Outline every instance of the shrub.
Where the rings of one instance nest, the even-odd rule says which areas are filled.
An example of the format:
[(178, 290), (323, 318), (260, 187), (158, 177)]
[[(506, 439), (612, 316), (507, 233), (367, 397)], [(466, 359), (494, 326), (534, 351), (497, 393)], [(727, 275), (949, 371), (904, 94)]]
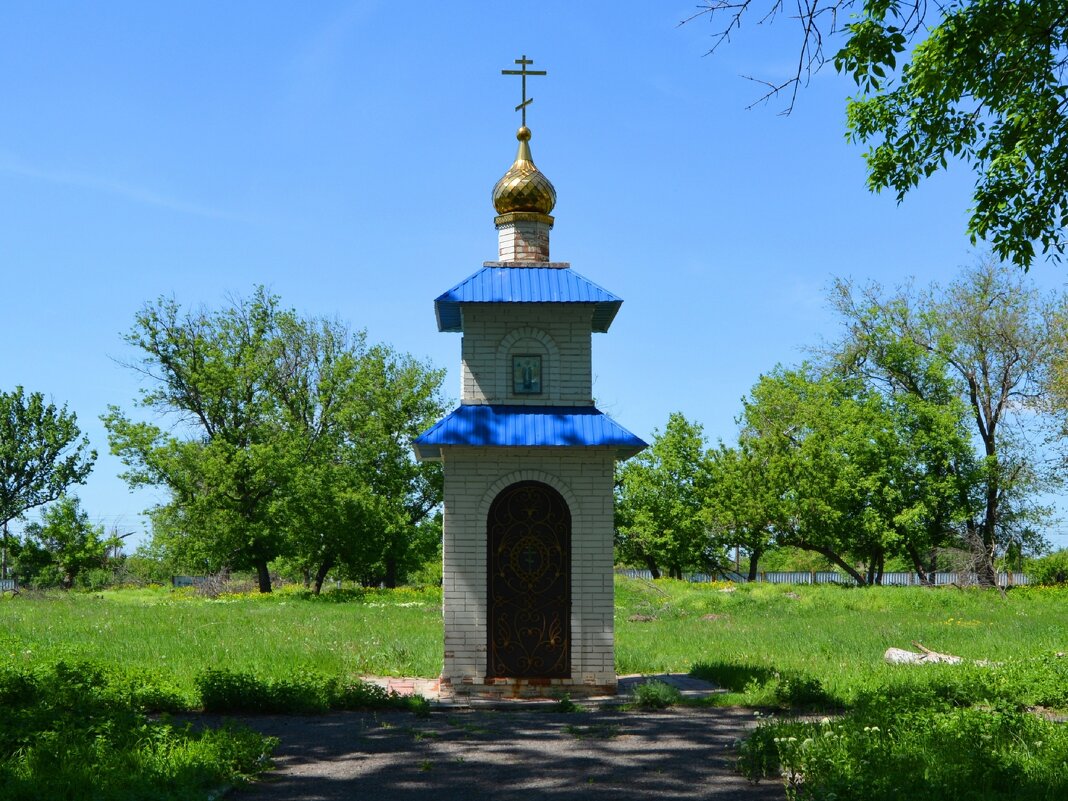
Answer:
[(150, 674), (117, 671), (87, 662), (57, 663), (32, 669), (0, 668), (0, 713), (5, 723), (0, 729), (0, 797), (8, 801), (36, 801), (41, 798), (88, 799), (107, 801), (129, 798), (182, 799), (205, 796), (210, 790), (251, 777), (269, 766), (267, 755), (277, 741), (246, 729), (199, 730), (145, 718), (145, 708), (181, 707), (181, 698)]
[(658, 680), (650, 680), (637, 685), (634, 689), (633, 696), (637, 705), (644, 709), (665, 709), (681, 701), (681, 693), (677, 688)]
[(246, 672), (217, 669), (208, 669), (199, 675), (195, 681), (204, 711), (214, 713), (306, 713), (321, 712), (330, 708), (334, 682), (313, 674), (285, 679), (264, 679)]
[(1068, 583), (1068, 549), (1063, 549), (1046, 556), (1029, 561), (1025, 568), (1025, 572), (1032, 583), (1045, 586), (1062, 585)]
[(915, 698), (855, 712), (839, 720), (814, 723), (792, 721), (764, 724), (740, 747), (739, 770), (754, 781), (767, 777), (785, 777), (789, 799), (863, 798), (869, 801), (970, 799), (1035, 801), (1065, 797), (1068, 792), (1068, 774), (1062, 769), (1068, 757), (1068, 729), (1036, 716), (1007, 708), (982, 709), (942, 706), (915, 708)]
[(428, 701), (418, 696), (402, 696), (377, 685), (357, 680), (345, 682), (315, 674), (297, 674), (281, 679), (264, 679), (247, 672), (210, 669), (197, 676), (196, 684), (204, 711), (215, 713), (315, 713), (329, 710), (404, 709), (424, 715), (429, 709)]
[(831, 704), (832, 700), (825, 691), (820, 680), (794, 672), (785, 671), (776, 673), (772, 683), (774, 700), (779, 707), (819, 707)]

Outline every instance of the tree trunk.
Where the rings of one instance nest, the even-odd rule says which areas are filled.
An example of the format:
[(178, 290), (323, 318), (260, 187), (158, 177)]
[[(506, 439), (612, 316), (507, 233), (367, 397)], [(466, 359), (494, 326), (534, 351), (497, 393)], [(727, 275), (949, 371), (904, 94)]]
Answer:
[(763, 554), (759, 551), (754, 550), (750, 552), (749, 568), (747, 581), (750, 583), (756, 582), (758, 575), (758, 565), (759, 557)]
[(994, 570), (993, 559), (997, 548), (996, 536), (997, 524), (999, 519), (1000, 479), (1000, 466), (997, 459), (996, 421), (992, 420), (985, 432), (981, 432), (988, 464), (993, 463), (993, 468), (989, 467), (985, 496), (985, 512), (983, 521), (979, 529), (982, 548), (975, 548), (976, 569), (978, 585), (985, 587), (996, 587), (996, 574)]
[(391, 589), (396, 588), (398, 580), (398, 559), (394, 556), (388, 555), (385, 560), (385, 567), (386, 569), (384, 581), (386, 587)]
[(266, 560), (261, 560), (256, 562), (255, 566), (257, 571), (259, 593), (268, 593), (272, 592), (271, 580)]
[(980, 560), (976, 567), (977, 583), (982, 587), (989, 588), (993, 588), (997, 586), (997, 575), (991, 555), (988, 551), (984, 551)]
[(857, 570), (847, 563), (836, 553), (826, 548), (801, 544), (797, 546), (804, 550), (808, 550), (822, 555), (844, 570), (859, 586), (867, 586), (865, 579)]
[(2, 528), (3, 533), (2, 540), (2, 545), (0, 545), (0, 579), (6, 579), (8, 576), (9, 533), (8, 528), (8, 521), (5, 521)]
[(926, 586), (931, 586), (932, 582), (928, 572), (926, 570), (921, 558), (914, 545), (908, 544), (906, 547), (907, 553), (911, 561), (916, 572), (920, 578), (921, 585)]
[(877, 562), (877, 572), (875, 578), (875, 584), (881, 586), (885, 567), (885, 553), (880, 552)]
[(324, 559), (317, 570), (314, 581), (314, 595), (319, 596), (321, 593), (322, 586), (329, 572), (332, 568), (335, 562), (335, 556), (329, 553)]
[(656, 580), (661, 578), (661, 573), (654, 559), (650, 556), (646, 556), (645, 560), (647, 567), (650, 571), (652, 579)]

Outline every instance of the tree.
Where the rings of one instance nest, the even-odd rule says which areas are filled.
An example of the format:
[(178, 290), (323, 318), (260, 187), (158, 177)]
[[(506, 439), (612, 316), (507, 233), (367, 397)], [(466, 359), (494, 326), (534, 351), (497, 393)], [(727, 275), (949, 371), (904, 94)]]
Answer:
[(440, 536), (429, 541), (420, 525), (442, 500), (441, 464), (414, 462), (409, 442), (445, 412), (440, 391), (444, 373), (386, 346), (377, 345), (357, 354), (332, 405), (324, 435), (318, 439), (310, 457), (297, 466), (282, 508), (294, 533), (298, 563), (313, 577), (316, 594), (329, 572), (335, 568), (366, 584), (396, 585), (405, 572), (419, 565), (435, 550)]
[(81, 509), (79, 499), (74, 496), (63, 496), (44, 511), (41, 522), (32, 522), (26, 526), (22, 555), (19, 560), (20, 570), (27, 580), (47, 581), (46, 576), (50, 569), (55, 572), (63, 589), (71, 589), (79, 575), (85, 570), (103, 566), (106, 561), (108, 550), (118, 544), (118, 538), (105, 538), (103, 525), (93, 525), (85, 511)]
[[(719, 504), (733, 511), (736, 528), (770, 534), (771, 543), (814, 551), (840, 567), (860, 585), (880, 583), (884, 562), (892, 555), (918, 554), (932, 542), (938, 543), (952, 535), (953, 525), (967, 509), (967, 493), (956, 467), (968, 457), (968, 444), (960, 405), (904, 403), (873, 390), (853, 375), (821, 373), (806, 364), (796, 371), (779, 368), (760, 379), (744, 403), (740, 449), (755, 477), (744, 483), (728, 484), (736, 495)], [(857, 570), (854, 559), (867, 565), (866, 574)]]
[(131, 365), (149, 379), (153, 386), (143, 391), (138, 405), (174, 418), (180, 437), (151, 423), (133, 422), (114, 406), (104, 418), (112, 450), (130, 469), (123, 475), (131, 485), (162, 485), (172, 493), (171, 509), (160, 510), (171, 526), (169, 532), (193, 535), (214, 563), (256, 569), (261, 592), (271, 591), (268, 563), (285, 551), (284, 536), (271, 515), (276, 492), (287, 477), (286, 465), (299, 460), (280, 423), (275, 389), (280, 377), (277, 343), (282, 318), (290, 314), (279, 309), (278, 300), (259, 287), (251, 300), (241, 300), (219, 313), (202, 311), (184, 313), (175, 301), (163, 298), (142, 308), (125, 340), (143, 353), (139, 365)]
[[(795, 73), (783, 82), (768, 82), (764, 99), (787, 91), (791, 110), (799, 87), (828, 60), (855, 81), (861, 93), (847, 102), (847, 131), (854, 141), (867, 144), (868, 184), (872, 190), (893, 189), (899, 202), (923, 180), (958, 158), (970, 164), (976, 178), (968, 232), (974, 242), (988, 240), (997, 256), (1027, 270), (1035, 258), (1034, 241), (1040, 242), (1044, 254), (1059, 259), (1065, 249), (1064, 229), (1068, 221), (1068, 91), (1064, 76), (1068, 57), (1068, 0), (956, 0), (932, 6), (920, 0), (830, 0), (798, 5), (799, 47)], [(698, 13), (725, 22), (714, 38), (713, 51), (735, 33), (746, 17), (765, 22), (783, 11), (782, 0), (708, 0)], [(829, 43), (836, 39), (844, 43), (829, 59)]]
[[(994, 584), (994, 559), (1008, 543), (1025, 535), (1041, 510), (1032, 504), (1032, 497), (1057, 479), (1055, 474), (1044, 470), (1033, 444), (1043, 420), (1043, 398), (1050, 381), (1050, 367), (1058, 357), (1055, 312), (1064, 300), (1042, 295), (1023, 277), (1003, 264), (985, 261), (965, 270), (959, 278), (944, 289), (934, 285), (923, 291), (909, 285), (888, 296), (875, 284), (859, 289), (848, 281), (836, 281), (833, 301), (849, 328), (840, 358), (897, 396), (919, 402), (943, 399), (951, 393), (966, 406), (981, 455), (973, 485), (977, 492), (978, 509), (966, 523), (964, 539), (977, 545), (981, 582)], [(938, 375), (952, 376), (948, 383)]]
[(618, 550), (621, 559), (647, 565), (654, 578), (660, 578), (661, 566), (667, 567), (670, 577), (681, 578), (683, 570), (692, 568), (713, 569), (722, 563), (722, 549), (711, 541), (707, 501), (709, 482), (705, 444), (701, 426), (690, 422), (678, 411), (670, 415), (664, 432), (655, 431), (651, 446), (634, 458), (622, 464), (617, 471), (616, 525)]
[(176, 431), (132, 420), (113, 406), (105, 420), (112, 448), (130, 468), (125, 476), (130, 483), (166, 486), (172, 499), (153, 511), (154, 537), (181, 561), (213, 570), (255, 568), (262, 592), (271, 591), (269, 562), (289, 555), (316, 578), (317, 588), (336, 564), (369, 573), (381, 562), (380, 580), (390, 581), (417, 539), (407, 536), (425, 513), (440, 503), (440, 480), (435, 484), (433, 471), (414, 467), (407, 437), (441, 413), (441, 372), (382, 346), (367, 347), (364, 333), (353, 334), (336, 321), (303, 318), (262, 289), (218, 312), (184, 312), (174, 301), (161, 299), (141, 312), (126, 340), (143, 352), (137, 368), (152, 380), (139, 405), (176, 418)]
[(20, 385), (12, 393), (0, 392), (0, 525), (3, 531), (2, 556), (0, 560), (0, 576), (6, 577), (10, 539), (8, 524), (29, 510), (56, 500), (70, 485), (83, 483), (91, 471), (96, 455), (79, 429), (75, 414), (45, 401), (41, 393), (26, 394)]
[(806, 365), (796, 372), (779, 368), (759, 380), (743, 403), (741, 444), (759, 466), (765, 492), (760, 495), (761, 505), (750, 510), (756, 515), (754, 523), (764, 522), (774, 534), (775, 544), (816, 552), (842, 568), (860, 585), (867, 582), (847, 557), (849, 551), (875, 558), (886, 545), (886, 527), (865, 513), (875, 471), (872, 464), (876, 451), (870, 435), (876, 425), (865, 419), (853, 396), (856, 388), (832, 377), (814, 375)]

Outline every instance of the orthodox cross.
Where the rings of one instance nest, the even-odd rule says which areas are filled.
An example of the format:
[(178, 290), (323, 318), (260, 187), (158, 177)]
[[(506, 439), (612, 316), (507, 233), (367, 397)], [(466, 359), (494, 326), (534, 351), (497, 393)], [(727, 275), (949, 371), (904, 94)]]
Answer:
[(517, 70), (502, 70), (502, 75), (518, 75), (522, 76), (522, 102), (514, 108), (517, 111), (522, 111), (522, 126), (526, 126), (525, 118), (526, 108), (533, 100), (533, 98), (527, 98), (526, 91), (526, 82), (527, 76), (543, 76), (547, 74), (544, 70), (537, 71), (531, 70), (527, 70), (527, 66), (534, 64), (533, 60), (528, 60), (524, 54), (520, 59), (514, 61), (515, 64), (521, 65), (521, 69)]

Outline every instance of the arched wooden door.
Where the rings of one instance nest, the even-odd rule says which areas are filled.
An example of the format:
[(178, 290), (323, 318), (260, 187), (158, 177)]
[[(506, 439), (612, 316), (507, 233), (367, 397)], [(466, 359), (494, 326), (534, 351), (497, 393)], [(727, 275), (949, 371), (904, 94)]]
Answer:
[(571, 554), (571, 515), (564, 498), (553, 488), (540, 482), (524, 481), (506, 487), (494, 500), (490, 508), (487, 525), (488, 557), (488, 676), (522, 678), (570, 678)]

